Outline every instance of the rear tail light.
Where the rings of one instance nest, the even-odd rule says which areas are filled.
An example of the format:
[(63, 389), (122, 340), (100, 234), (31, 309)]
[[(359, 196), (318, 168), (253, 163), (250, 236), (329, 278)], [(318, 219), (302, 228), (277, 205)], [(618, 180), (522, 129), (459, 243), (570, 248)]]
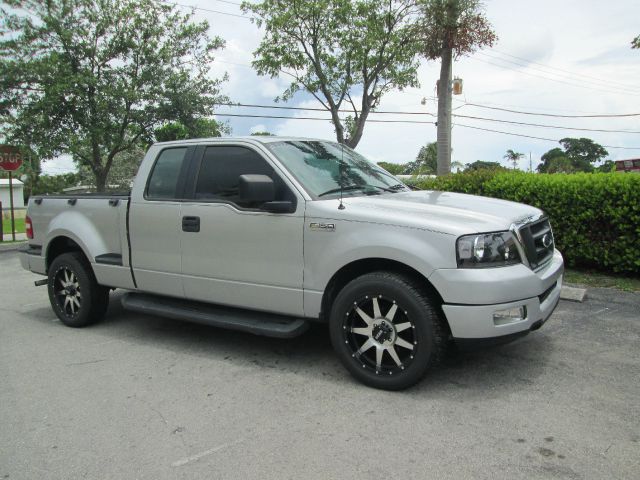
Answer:
[(25, 220), (25, 226), (26, 234), (28, 239), (33, 239), (34, 237), (32, 224), (31, 220), (29, 216), (27, 216)]

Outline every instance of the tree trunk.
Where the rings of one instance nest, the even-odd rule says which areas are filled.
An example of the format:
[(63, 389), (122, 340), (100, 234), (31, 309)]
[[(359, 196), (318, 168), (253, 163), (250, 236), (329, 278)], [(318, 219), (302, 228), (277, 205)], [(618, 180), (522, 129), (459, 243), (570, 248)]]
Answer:
[(357, 121), (355, 130), (354, 134), (352, 138), (351, 137), (344, 143), (351, 148), (355, 149), (362, 137), (364, 129), (365, 124), (368, 117), (369, 111), (364, 109), (360, 112), (360, 116)]
[(94, 170), (96, 191), (100, 193), (104, 192), (106, 191), (106, 187), (107, 179), (108, 172), (102, 169), (100, 170), (95, 171)]
[(437, 136), (437, 176), (451, 174), (451, 105), (452, 99), (451, 80), (452, 58), (452, 48), (445, 46), (442, 51), (440, 76), (438, 90), (438, 113)]

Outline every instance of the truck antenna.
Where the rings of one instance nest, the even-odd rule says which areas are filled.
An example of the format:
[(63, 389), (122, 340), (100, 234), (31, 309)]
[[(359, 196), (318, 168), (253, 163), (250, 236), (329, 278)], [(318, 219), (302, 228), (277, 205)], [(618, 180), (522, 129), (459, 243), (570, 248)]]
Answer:
[(339, 172), (340, 176), (339, 180), (340, 186), (340, 197), (338, 209), (342, 210), (346, 209), (343, 203), (343, 195), (344, 173), (344, 145), (340, 142), (341, 150), (341, 158), (339, 166)]

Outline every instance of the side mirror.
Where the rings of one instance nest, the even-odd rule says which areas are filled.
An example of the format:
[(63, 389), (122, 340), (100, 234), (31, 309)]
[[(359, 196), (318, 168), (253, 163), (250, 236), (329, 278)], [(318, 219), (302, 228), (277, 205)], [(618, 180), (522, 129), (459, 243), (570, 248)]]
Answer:
[(275, 198), (275, 186), (273, 181), (268, 175), (252, 174), (245, 174), (239, 176), (239, 197), (242, 202), (261, 203), (272, 202)]

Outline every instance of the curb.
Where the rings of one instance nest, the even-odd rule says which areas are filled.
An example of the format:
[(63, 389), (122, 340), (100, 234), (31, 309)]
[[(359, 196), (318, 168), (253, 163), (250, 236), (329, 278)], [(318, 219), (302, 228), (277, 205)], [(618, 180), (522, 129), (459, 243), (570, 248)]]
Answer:
[(21, 249), (22, 249), (23, 246), (27, 244), (27, 240), (23, 241), (18, 241), (10, 243), (8, 243), (0, 242), (0, 253), (3, 252), (17, 251)]
[(578, 302), (583, 302), (586, 292), (586, 288), (580, 288), (563, 285), (561, 290), (560, 299)]

